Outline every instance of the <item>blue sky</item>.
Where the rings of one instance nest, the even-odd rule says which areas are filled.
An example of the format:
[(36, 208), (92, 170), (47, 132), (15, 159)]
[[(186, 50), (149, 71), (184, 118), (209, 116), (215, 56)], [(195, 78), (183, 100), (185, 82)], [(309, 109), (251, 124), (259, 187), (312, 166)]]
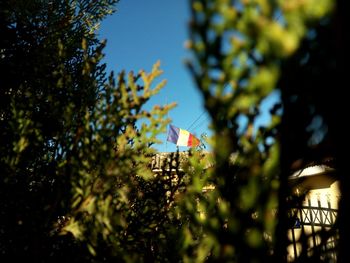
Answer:
[[(209, 121), (202, 105), (202, 99), (193, 82), (190, 74), (183, 61), (191, 56), (183, 46), (188, 36), (187, 26), (189, 19), (189, 5), (187, 0), (149, 0), (143, 4), (136, 0), (121, 0), (117, 6), (117, 10), (114, 14), (103, 21), (99, 34), (101, 39), (107, 39), (107, 45), (105, 49), (105, 61), (108, 66), (108, 70), (113, 70), (117, 73), (122, 70), (139, 72), (140, 68), (150, 72), (153, 64), (160, 60), (161, 68), (164, 72), (160, 79), (166, 79), (167, 83), (163, 90), (149, 103), (161, 105), (172, 102), (177, 102), (178, 106), (170, 112), (169, 116), (172, 120), (172, 124), (181, 128), (187, 129), (199, 137), (202, 132), (209, 132), (207, 128)], [(155, 147), (162, 151), (176, 151), (176, 146), (170, 142), (166, 143), (166, 134), (159, 137), (165, 144)], [(180, 150), (186, 150), (186, 147), (180, 147)]]
[[(149, 0), (145, 2), (134, 0), (121, 0), (117, 5), (117, 11), (102, 22), (99, 34), (101, 39), (107, 39), (107, 45), (104, 51), (108, 70), (112, 70), (117, 73), (122, 70), (138, 72), (140, 70), (150, 71), (154, 63), (161, 60), (161, 68), (164, 72), (160, 79), (166, 79), (167, 83), (163, 90), (149, 102), (153, 105), (157, 104), (161, 105), (174, 102), (179, 105), (170, 112), (169, 116), (172, 120), (173, 125), (190, 131), (198, 137), (203, 133), (211, 134), (208, 128), (209, 119), (203, 107), (203, 101), (183, 60), (190, 58), (190, 52), (183, 46), (188, 37), (189, 7), (189, 0)], [(158, 138), (164, 143), (155, 147), (161, 151), (176, 151), (176, 145), (166, 141), (166, 132)], [(264, 123), (267, 118), (266, 109), (264, 115), (258, 120), (258, 124)], [(265, 105), (269, 104), (276, 99), (276, 95), (271, 98), (267, 99)], [(187, 147), (180, 147), (180, 151), (187, 150)]]

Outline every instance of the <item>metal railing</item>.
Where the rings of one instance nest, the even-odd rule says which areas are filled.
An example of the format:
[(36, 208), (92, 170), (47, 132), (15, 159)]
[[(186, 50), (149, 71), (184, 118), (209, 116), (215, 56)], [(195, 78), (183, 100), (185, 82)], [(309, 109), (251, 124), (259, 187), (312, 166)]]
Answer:
[[(291, 230), (293, 249), (293, 253), (292, 258), (295, 259), (299, 256), (302, 250), (307, 251), (308, 256), (317, 251), (321, 259), (325, 259), (329, 262), (337, 262), (337, 255), (338, 233), (334, 228), (334, 224), (336, 220), (338, 210), (331, 207), (330, 201), (327, 203), (328, 207), (322, 207), (319, 200), (317, 206), (312, 206), (309, 198), (306, 203), (306, 204), (290, 208)], [(296, 236), (300, 236), (297, 239)]]

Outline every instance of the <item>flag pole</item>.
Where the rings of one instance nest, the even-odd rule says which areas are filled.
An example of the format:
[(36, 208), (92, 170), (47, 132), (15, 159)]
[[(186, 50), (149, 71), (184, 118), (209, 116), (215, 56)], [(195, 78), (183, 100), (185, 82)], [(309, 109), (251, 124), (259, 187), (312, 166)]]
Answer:
[[(169, 125), (167, 125), (166, 130), (166, 139), (165, 152), (167, 152), (167, 142), (168, 128)], [(168, 98), (166, 95), (166, 107), (168, 104)], [(167, 119), (169, 119), (169, 111), (167, 111)]]
[[(167, 138), (166, 139), (165, 152), (167, 152)], [(166, 135), (167, 137), (168, 132), (168, 127), (165, 129), (167, 130)]]

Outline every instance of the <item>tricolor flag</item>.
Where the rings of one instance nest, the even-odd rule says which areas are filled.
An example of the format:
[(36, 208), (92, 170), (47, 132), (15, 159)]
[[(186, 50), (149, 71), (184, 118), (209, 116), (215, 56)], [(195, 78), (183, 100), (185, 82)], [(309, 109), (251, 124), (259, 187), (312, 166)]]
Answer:
[(188, 131), (179, 128), (172, 125), (170, 125), (168, 133), (167, 141), (173, 142), (174, 143), (178, 146), (183, 146), (192, 147), (199, 146), (201, 141)]

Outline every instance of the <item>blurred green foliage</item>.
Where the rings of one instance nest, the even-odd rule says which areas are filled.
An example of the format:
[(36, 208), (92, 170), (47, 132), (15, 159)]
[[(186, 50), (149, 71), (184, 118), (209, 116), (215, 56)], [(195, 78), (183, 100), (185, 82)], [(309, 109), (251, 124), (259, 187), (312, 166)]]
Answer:
[[(266, 1), (192, 0), (191, 5), (190, 40), (187, 44), (193, 56), (187, 63), (199, 90), (203, 95), (206, 109), (211, 117), (213, 134), (212, 145), (215, 165), (203, 175), (201, 170), (195, 176), (202, 178), (201, 185), (213, 184), (216, 188), (203, 197), (199, 187), (195, 187), (199, 182), (193, 178), (194, 188), (199, 191), (189, 194), (187, 202), (197, 197), (198, 205), (205, 215), (201, 218), (194, 218), (193, 223), (185, 232), (190, 232), (192, 239), (187, 246), (187, 262), (285, 262), (287, 257), (287, 212), (286, 197), (292, 194), (287, 182), (292, 162), (301, 158), (307, 163), (304, 147), (297, 149), (294, 145), (310, 144), (310, 137), (302, 137), (288, 124), (289, 130), (285, 129), (288, 120), (283, 121), (287, 102), (292, 99), (286, 79), (293, 77), (299, 80), (292, 83), (305, 87), (304, 91), (299, 90), (294, 94), (304, 101), (308, 88), (303, 85), (296, 68), (287, 67), (291, 61), (301, 60), (297, 52), (306, 42), (311, 43), (310, 32), (320, 35), (315, 29), (321, 26), (330, 30), (331, 18), (335, 6), (333, 1)], [(260, 116), (262, 101), (277, 90), (283, 97), (271, 107), (272, 120), (261, 127), (256, 127), (256, 119)], [(290, 113), (300, 121), (293, 123), (301, 130), (306, 131), (311, 121), (303, 115)], [(316, 63), (308, 66), (313, 69), (324, 67)], [(315, 77), (310, 74), (310, 86)], [(319, 47), (326, 46), (325, 42), (320, 42)], [(332, 51), (325, 50), (332, 58)], [(308, 55), (309, 50), (304, 51), (304, 56)], [(292, 147), (294, 151), (285, 152)]]

